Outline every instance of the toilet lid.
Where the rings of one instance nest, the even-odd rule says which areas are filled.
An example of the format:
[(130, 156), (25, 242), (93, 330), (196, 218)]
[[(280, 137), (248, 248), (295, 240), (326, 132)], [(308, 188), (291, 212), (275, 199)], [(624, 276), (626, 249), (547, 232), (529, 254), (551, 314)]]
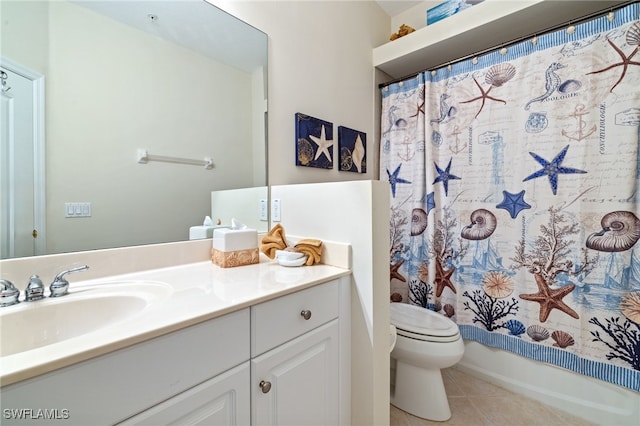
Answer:
[(450, 337), (459, 335), (459, 328), (453, 321), (447, 318), (442, 315), (428, 309), (404, 303), (390, 303), (390, 315), (391, 323), (397, 327), (399, 333), (403, 330), (415, 335), (442, 337)]

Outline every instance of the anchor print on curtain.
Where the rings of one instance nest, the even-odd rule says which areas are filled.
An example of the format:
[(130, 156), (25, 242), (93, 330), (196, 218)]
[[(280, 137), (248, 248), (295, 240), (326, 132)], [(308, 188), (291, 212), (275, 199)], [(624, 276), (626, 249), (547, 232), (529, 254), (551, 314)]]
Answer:
[(640, 4), (634, 3), (616, 11), (613, 21), (604, 16), (575, 26), (574, 33), (563, 30), (536, 37), (483, 56), (422, 74), (382, 89), (381, 150), (380, 177), (389, 182), (391, 199), (390, 276), (391, 302), (409, 303), (439, 312), (458, 323), (464, 339), (482, 343), (640, 391), (640, 221), (638, 184), (640, 180)]

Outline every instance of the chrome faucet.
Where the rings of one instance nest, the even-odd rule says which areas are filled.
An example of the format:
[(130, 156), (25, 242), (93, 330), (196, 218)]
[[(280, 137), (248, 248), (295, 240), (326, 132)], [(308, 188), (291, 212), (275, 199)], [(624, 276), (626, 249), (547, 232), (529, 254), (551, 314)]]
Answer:
[(44, 293), (45, 289), (42, 281), (38, 275), (32, 275), (27, 286), (25, 290), (25, 302), (34, 301), (44, 298)]
[(71, 273), (83, 271), (89, 269), (89, 265), (82, 265), (82, 266), (63, 271), (57, 275), (55, 277), (49, 288), (50, 288), (50, 297), (58, 297), (66, 295), (68, 291), (69, 283), (64, 277), (66, 275)]
[(19, 303), (18, 297), (19, 299), (20, 292), (9, 280), (0, 279), (0, 307), (3, 307), (13, 305)]

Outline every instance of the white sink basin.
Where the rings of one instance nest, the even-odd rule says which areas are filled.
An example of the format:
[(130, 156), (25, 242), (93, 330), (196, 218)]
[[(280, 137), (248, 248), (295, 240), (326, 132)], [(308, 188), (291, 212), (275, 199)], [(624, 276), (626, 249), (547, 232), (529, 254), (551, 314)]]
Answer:
[(152, 304), (167, 297), (170, 293), (170, 288), (167, 284), (155, 282), (114, 282), (70, 290), (70, 294), (57, 298), (47, 298), (32, 302), (25, 302), (8, 307), (0, 308), (0, 357), (16, 354), (90, 333), (121, 322), (143, 313)]

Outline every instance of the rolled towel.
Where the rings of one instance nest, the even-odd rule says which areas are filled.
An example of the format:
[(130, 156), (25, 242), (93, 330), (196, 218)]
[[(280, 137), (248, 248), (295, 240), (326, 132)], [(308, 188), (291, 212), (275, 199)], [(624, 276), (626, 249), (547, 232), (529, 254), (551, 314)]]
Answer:
[(276, 252), (278, 250), (284, 250), (287, 246), (285, 236), (285, 230), (281, 224), (277, 224), (263, 237), (260, 249), (265, 255), (272, 259), (275, 258)]
[(302, 239), (294, 246), (296, 250), (305, 253), (308, 257), (306, 263), (307, 267), (320, 262), (323, 242), (321, 240), (315, 239)]

